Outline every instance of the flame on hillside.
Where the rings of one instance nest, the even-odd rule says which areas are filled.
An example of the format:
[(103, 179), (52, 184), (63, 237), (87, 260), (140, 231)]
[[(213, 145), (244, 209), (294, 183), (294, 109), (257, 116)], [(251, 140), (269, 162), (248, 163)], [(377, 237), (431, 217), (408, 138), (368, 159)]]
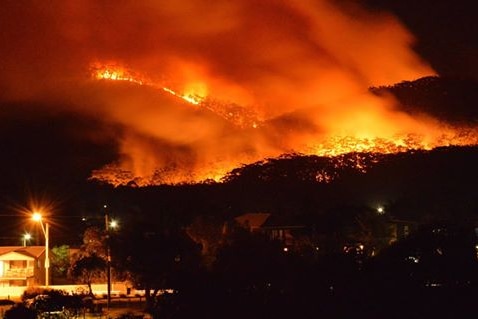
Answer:
[(189, 83), (185, 85), (184, 93), (175, 90), (134, 71), (117, 63), (105, 63), (95, 62), (90, 64), (90, 73), (93, 78), (99, 80), (105, 80), (125, 82), (135, 83), (134, 84), (147, 86), (167, 93), (181, 99), (189, 104), (202, 107), (220, 116), (234, 124), (240, 127), (249, 127), (256, 128), (261, 121), (255, 113), (243, 107), (222, 101), (212, 99), (207, 96), (208, 92), (207, 86), (203, 83)]
[[(318, 171), (316, 175), (316, 181), (326, 183), (333, 181), (338, 176), (333, 171), (346, 167), (352, 167), (358, 171), (364, 173), (380, 159), (373, 154), (389, 154), (405, 152), (412, 150), (430, 150), (437, 147), (455, 145), (474, 145), (478, 143), (476, 130), (467, 128), (453, 128), (439, 123), (431, 119), (412, 119), (400, 114), (387, 114), (381, 119), (381, 112), (374, 108), (369, 110), (368, 114), (350, 118), (351, 123), (340, 123), (341, 129), (353, 124), (354, 128), (349, 135), (319, 134), (312, 139), (301, 137), (306, 143), (301, 145), (297, 144), (292, 152), (309, 155), (316, 155), (331, 158), (331, 166)], [(230, 112), (230, 104), (213, 101), (206, 94), (207, 90), (180, 93), (129, 69), (116, 64), (102, 64), (96, 63), (91, 65), (91, 74), (93, 78), (98, 80), (123, 81), (153, 88), (179, 98), (193, 106), (199, 106), (221, 117), (242, 130), (249, 128), (260, 128), (257, 123), (264, 124), (263, 134), (267, 135), (272, 125), (266, 121), (260, 120), (254, 112), (245, 107), (237, 106), (234, 114)], [(121, 164), (113, 163), (93, 172), (93, 179), (104, 181), (116, 185), (126, 185), (132, 183), (139, 186), (159, 184), (170, 184), (204, 182), (210, 181), (219, 182), (232, 170), (245, 163), (250, 163), (262, 159), (257, 156), (249, 156), (241, 154), (240, 161), (228, 159), (223, 161), (219, 160), (190, 170), (179, 169), (173, 165), (157, 169), (149, 176), (139, 176), (129, 169), (123, 169)], [(422, 133), (397, 133), (392, 136), (389, 129), (384, 129), (384, 125), (376, 123), (384, 122), (385, 126), (391, 125), (390, 116), (400, 120), (399, 125), (413, 126), (414, 130)], [(351, 153), (356, 155), (345, 157), (341, 155)], [(360, 122), (360, 118), (364, 119), (366, 127)]]
[(170, 88), (162, 86), (142, 76), (114, 63), (108, 64), (102, 64), (97, 62), (92, 64), (90, 68), (92, 75), (95, 79), (101, 80), (122, 81), (129, 82), (140, 85), (145, 85), (162, 90), (174, 96), (178, 97), (191, 104), (198, 105), (203, 101), (206, 95), (205, 89), (198, 91), (179, 93)]

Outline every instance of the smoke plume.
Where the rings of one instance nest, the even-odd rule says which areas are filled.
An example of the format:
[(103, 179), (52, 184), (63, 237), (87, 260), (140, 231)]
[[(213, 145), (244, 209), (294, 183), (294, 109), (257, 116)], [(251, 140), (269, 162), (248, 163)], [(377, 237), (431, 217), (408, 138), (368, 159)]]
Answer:
[[(430, 147), (446, 130), (433, 118), (413, 118), (399, 111), (392, 99), (379, 98), (368, 93), (367, 88), (374, 85), (386, 85), (434, 74), (433, 70), (413, 52), (414, 37), (395, 17), (387, 13), (372, 12), (352, 2), (339, 3), (327, 0), (289, 1), (211, 1), (199, 0), (161, 1), (86, 1), (53, 1), (46, 4), (42, 1), (7, 1), (0, 10), (0, 33), (3, 45), (0, 49), (0, 98), (5, 101), (40, 102), (31, 104), (37, 111), (64, 112), (85, 116), (121, 127), (121, 133), (116, 136), (120, 151), (117, 161), (94, 173), (102, 179), (115, 174), (117, 182), (137, 178), (140, 183), (172, 183), (217, 178), (239, 165), (289, 152), (333, 154), (338, 146), (330, 142), (331, 138), (382, 139), (396, 140), (403, 136), (417, 135)], [(100, 79), (92, 75), (92, 69), (103, 65), (127, 70), (120, 82), (116, 76)], [(183, 98), (187, 96), (201, 99), (197, 106)]]

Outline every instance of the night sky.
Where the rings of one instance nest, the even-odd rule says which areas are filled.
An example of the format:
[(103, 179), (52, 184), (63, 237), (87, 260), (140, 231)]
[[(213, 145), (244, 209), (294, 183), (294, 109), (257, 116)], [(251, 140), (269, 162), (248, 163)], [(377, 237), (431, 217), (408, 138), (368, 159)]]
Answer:
[[(477, 23), (470, 1), (399, 1), (369, 0), (364, 8), (357, 0), (337, 7), (332, 1), (292, 1), (286, 4), (269, 1), (218, 1), (212, 7), (209, 1), (189, 0), (175, 2), (153, 1), (141, 5), (134, 2), (96, 1), (70, 2), (54, 1), (47, 6), (41, 1), (3, 1), (0, 11), (0, 182), (0, 207), (6, 216), (15, 215), (21, 208), (31, 208), (31, 198), (46, 198), (56, 202), (61, 215), (67, 215), (68, 201), (78, 197), (92, 171), (111, 163), (133, 170), (138, 174), (149, 174), (152, 168), (179, 167), (178, 172), (187, 176), (201, 173), (219, 158), (232, 166), (305, 148), (314, 140), (349, 128), (335, 123), (345, 123), (351, 113), (358, 127), (384, 120), (392, 135), (403, 128), (396, 120), (405, 121), (408, 130), (427, 130), (431, 125), (427, 120), (403, 118), (403, 114), (380, 104), (374, 108), (354, 106), (356, 97), (369, 101), (361, 92), (371, 86), (391, 84), (435, 74), (474, 77), (478, 74), (478, 52)], [(264, 119), (262, 129), (232, 127), (229, 121), (209, 110), (202, 112), (155, 89), (92, 81), (89, 71), (91, 62), (120, 63), (180, 91), (207, 85), (208, 95), (246, 109), (251, 108)], [(357, 115), (368, 111), (378, 115), (359, 123)], [(100, 203), (102, 199), (99, 194), (92, 202)]]
[(378, 8), (392, 12), (411, 30), (418, 40), (416, 50), (442, 75), (464, 76), (476, 79), (478, 72), (478, 40), (475, 35), (478, 30), (473, 2), (465, 0), (455, 1), (440, 0), (431, 2), (415, 1), (409, 0), (399, 1), (369, 0), (370, 6), (374, 8)]

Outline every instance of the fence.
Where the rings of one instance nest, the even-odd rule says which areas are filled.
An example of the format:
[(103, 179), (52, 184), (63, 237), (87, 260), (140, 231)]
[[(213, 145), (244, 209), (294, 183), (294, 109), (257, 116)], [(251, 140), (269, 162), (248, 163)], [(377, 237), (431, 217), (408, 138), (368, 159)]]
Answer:
[[(4, 286), (0, 288), (0, 299), (7, 299), (18, 300), (27, 288), (34, 288), (34, 286)], [(87, 285), (52, 285), (47, 287), (50, 289), (62, 290), (68, 293), (74, 293), (87, 292), (88, 290)], [(127, 295), (127, 288), (125, 283), (113, 283), (111, 289), (111, 296)], [(95, 295), (103, 296), (107, 294), (107, 284), (92, 284), (92, 290)], [(39, 289), (45, 286), (38, 286)]]

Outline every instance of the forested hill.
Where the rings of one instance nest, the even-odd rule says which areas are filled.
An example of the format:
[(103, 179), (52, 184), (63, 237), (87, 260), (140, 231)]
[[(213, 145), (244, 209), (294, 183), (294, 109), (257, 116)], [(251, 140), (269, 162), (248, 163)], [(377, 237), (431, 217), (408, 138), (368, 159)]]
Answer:
[[(233, 171), (223, 183), (150, 186), (141, 188), (123, 187), (111, 189), (111, 204), (122, 202), (115, 210), (124, 210), (128, 207), (136, 207), (155, 216), (159, 212), (187, 220), (196, 215), (206, 214), (221, 215), (230, 217), (252, 212), (268, 212), (279, 215), (314, 216), (345, 207), (361, 206), (376, 207), (380, 205), (386, 206), (389, 213), (398, 218), (421, 220), (428, 217), (451, 218), (474, 217), (478, 212), (478, 198), (476, 194), (478, 187), (478, 147), (448, 147), (427, 151), (412, 151), (394, 154), (348, 154), (341, 156), (341, 165), (336, 158), (328, 158), (313, 156), (293, 155), (270, 159), (244, 166)], [(359, 158), (361, 162), (359, 170), (353, 164)], [(320, 180), (326, 173), (331, 178), (327, 180)]]
[(432, 76), (418, 79), (414, 81), (406, 81), (390, 86), (383, 86), (370, 88), (372, 92), (378, 95), (389, 93), (396, 97), (403, 107), (405, 111), (412, 114), (421, 113), (427, 113), (441, 120), (457, 124), (476, 124), (478, 121), (478, 81), (467, 78), (445, 77)]
[[(444, 147), (429, 151), (412, 151), (395, 154), (378, 154), (356, 153), (345, 154), (339, 158), (326, 158), (314, 156), (303, 156), (297, 155), (268, 160), (245, 166), (234, 171), (228, 176), (228, 183), (241, 189), (241, 193), (247, 192), (264, 206), (267, 200), (274, 206), (280, 201), (286, 207), (300, 207), (314, 210), (341, 205), (368, 205), (389, 204), (395, 207), (397, 215), (413, 218), (413, 214), (437, 214), (446, 217), (478, 213), (478, 201), (476, 194), (478, 183), (478, 147)], [(328, 175), (328, 180), (322, 177)], [(291, 201), (288, 205), (287, 200)]]

